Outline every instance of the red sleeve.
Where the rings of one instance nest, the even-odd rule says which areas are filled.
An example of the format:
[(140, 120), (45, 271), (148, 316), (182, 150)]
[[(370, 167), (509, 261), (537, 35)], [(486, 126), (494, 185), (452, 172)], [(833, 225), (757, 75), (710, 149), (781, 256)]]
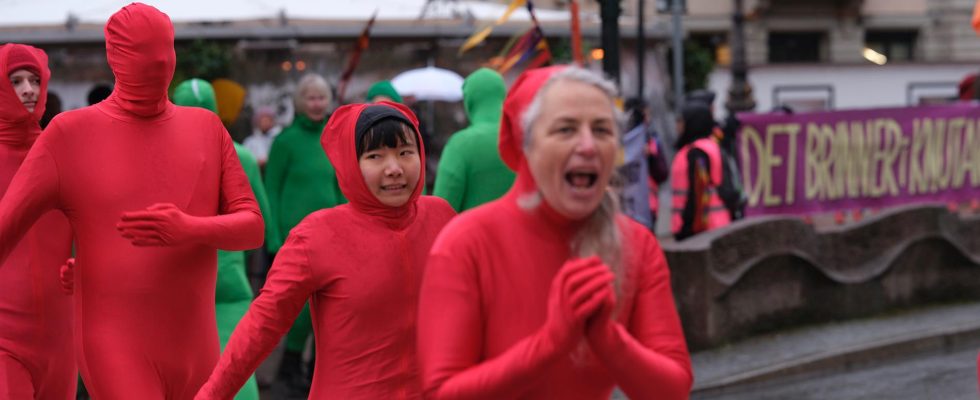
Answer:
[(221, 164), (222, 172), (221, 177), (220, 210), (218, 216), (205, 218), (205, 222), (194, 227), (203, 243), (224, 250), (234, 251), (255, 249), (262, 245), (264, 230), (263, 220), (252, 190), (231, 142), (231, 138), (220, 124), (219, 120), (215, 117), (216, 122), (221, 130)]
[(195, 399), (232, 399), (249, 377), (274, 348), (291, 325), (316, 288), (309, 262), (307, 237), (297, 228), (287, 239), (269, 272), (266, 282), (259, 295), (235, 329), (218, 363), (207, 382), (200, 390)]
[(634, 234), (638, 233), (645, 236), (631, 242), (638, 244), (642, 253), (632, 259), (643, 260), (633, 275), (637, 285), (632, 313), (628, 327), (617, 324), (612, 340), (600, 351), (596, 351), (619, 386), (629, 398), (687, 399), (692, 385), (693, 377), (689, 355), (671, 289), (669, 272), (665, 257), (660, 247), (649, 233), (633, 229)]
[(30, 151), (14, 177), (0, 201), (0, 267), (13, 249), (43, 213), (56, 207), (59, 188), (59, 179), (57, 165), (51, 153), (45, 145), (45, 136), (42, 136)]
[(518, 342), (504, 353), (490, 360), (484, 360), (482, 354), (484, 331), (475, 261), (471, 255), (454, 256), (466, 250), (453, 249), (452, 254), (438, 243), (428, 259), (421, 294), (418, 333), (418, 349), (426, 398), (441, 399), (498, 399), (519, 397), (523, 390), (533, 385), (535, 378), (545, 375), (544, 371), (558, 358), (556, 350), (545, 334), (538, 332)]

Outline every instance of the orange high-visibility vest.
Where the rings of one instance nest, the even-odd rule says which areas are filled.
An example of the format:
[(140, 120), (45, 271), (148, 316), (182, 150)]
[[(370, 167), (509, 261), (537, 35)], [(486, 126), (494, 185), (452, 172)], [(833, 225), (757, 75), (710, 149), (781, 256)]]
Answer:
[(717, 187), (722, 183), (722, 163), (720, 145), (710, 137), (698, 140), (684, 147), (676, 154), (671, 167), (672, 202), (672, 211), (671, 226), (672, 232), (676, 234), (681, 230), (683, 223), (682, 215), (687, 198), (690, 183), (689, 179), (688, 153), (693, 147), (702, 151), (708, 156), (709, 162), (710, 184), (704, 194), (710, 198), (707, 209), (694, 218), (703, 218), (708, 231), (729, 224), (731, 221), (729, 212), (717, 192)]

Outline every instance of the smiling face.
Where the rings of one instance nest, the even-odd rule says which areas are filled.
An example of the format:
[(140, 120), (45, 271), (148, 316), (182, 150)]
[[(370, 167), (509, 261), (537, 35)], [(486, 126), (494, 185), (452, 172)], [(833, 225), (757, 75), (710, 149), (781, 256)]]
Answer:
[(525, 152), (530, 170), (544, 199), (558, 213), (573, 220), (581, 220), (592, 214), (600, 204), (613, 172), (615, 157), (619, 148), (619, 133), (612, 101), (602, 90), (592, 85), (572, 80), (561, 80), (548, 86), (542, 95), (540, 112), (531, 127), (529, 142)]
[(15, 92), (22, 103), (29, 112), (33, 112), (37, 104), (38, 99), (40, 95), (40, 88), (41, 80), (39, 76), (32, 72), (26, 69), (20, 69), (10, 74), (9, 78)]
[(410, 198), (418, 183), (421, 169), (421, 163), (414, 132), (409, 127), (402, 125), (405, 130), (404, 135), (405, 140), (399, 140), (395, 148), (383, 146), (370, 150), (366, 150), (359, 158), (359, 166), (369, 191), (383, 204), (390, 207), (399, 207), (405, 204)]

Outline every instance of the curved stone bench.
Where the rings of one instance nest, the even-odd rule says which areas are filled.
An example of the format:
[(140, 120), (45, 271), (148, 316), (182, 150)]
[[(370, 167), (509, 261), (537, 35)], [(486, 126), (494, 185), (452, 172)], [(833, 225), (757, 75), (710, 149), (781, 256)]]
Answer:
[(800, 324), (866, 316), (892, 309), (933, 301), (980, 299), (980, 216), (962, 216), (951, 213), (943, 205), (916, 205), (889, 209), (853, 224), (816, 229), (796, 217), (764, 217), (742, 220), (720, 229), (704, 233), (680, 242), (664, 242), (663, 246), (672, 272), (673, 289), (691, 350), (713, 346), (755, 333)]

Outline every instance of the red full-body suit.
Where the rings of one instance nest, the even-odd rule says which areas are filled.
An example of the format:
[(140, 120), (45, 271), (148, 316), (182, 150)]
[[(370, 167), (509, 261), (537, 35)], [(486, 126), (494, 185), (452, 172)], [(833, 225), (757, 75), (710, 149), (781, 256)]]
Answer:
[[(421, 387), (418, 375), (415, 336), (419, 287), (429, 248), (440, 230), (455, 214), (450, 205), (441, 198), (420, 195), (424, 181), (424, 169), (408, 202), (400, 207), (385, 206), (369, 191), (361, 172), (355, 149), (355, 126), (361, 113), (370, 105), (359, 104), (341, 107), (332, 116), (322, 135), (321, 142), (335, 168), (341, 190), (350, 203), (312, 213), (293, 229), (277, 256), (259, 296), (236, 328), (212, 376), (196, 398), (201, 399), (229, 399), (268, 355), (291, 325), (306, 301), (310, 300), (316, 344), (316, 361), (310, 399), (416, 399), (421, 397)], [(414, 115), (403, 105), (385, 102), (387, 106), (396, 108), (418, 129)], [(421, 166), (425, 166), (425, 157), (420, 145)], [(416, 133), (416, 143), (422, 140)]]
[[(456, 217), (440, 234), (432, 248), (423, 283), (419, 312), (419, 355), (426, 396), (437, 399), (608, 399), (614, 386), (620, 386), (631, 399), (686, 399), (692, 380), (689, 356), (672, 296), (668, 268), (657, 240), (642, 226), (619, 214), (617, 221), (623, 240), (623, 258), (626, 274), (615, 320), (606, 319), (609, 329), (593, 337), (579, 333), (579, 343), (569, 350), (556, 343), (550, 332), (551, 287), (565, 264), (577, 262), (570, 245), (581, 224), (556, 213), (544, 199), (536, 208), (526, 209), (518, 205), (537, 188), (522, 152), (521, 116), (538, 89), (558, 68), (554, 67), (526, 72), (515, 82), (505, 102), (500, 141), (501, 158), (517, 173), (517, 181), (504, 197)], [(589, 324), (597, 324), (601, 315), (591, 317)]]
[(216, 115), (208, 110), (173, 106), (166, 94), (174, 69), (173, 27), (168, 17), (154, 8), (134, 2), (113, 15), (105, 26), (107, 57), (116, 79), (114, 93), (103, 103), (58, 115), (36, 142), (0, 203), (0, 262), (6, 260), (24, 233), (43, 213), (56, 208), (66, 214), (74, 231), (77, 244), (74, 303), (74, 338), (79, 368), (90, 394), (97, 399), (187, 399), (193, 396), (217, 361), (219, 353), (215, 316), (216, 249), (243, 250), (262, 245), (262, 218), (229, 137)]
[[(0, 267), (0, 400), (40, 399), (62, 400), (74, 398), (77, 382), (71, 331), (72, 321), (71, 298), (62, 294), (58, 286), (57, 269), (71, 253), (71, 229), (63, 213), (55, 210), (45, 213), (29, 230), (22, 241), (10, 250), (10, 254)], [(46, 89), (50, 76), (45, 53), (39, 49), (19, 44), (7, 44), (0, 47), (0, 74), (4, 78), (0, 85), (0, 198), (4, 195), (12, 179), (41, 132), (38, 122), (45, 111)], [(13, 59), (31, 57), (41, 79), (40, 91), (34, 111), (30, 113), (21, 102), (7, 77), (15, 71), (8, 68)]]

